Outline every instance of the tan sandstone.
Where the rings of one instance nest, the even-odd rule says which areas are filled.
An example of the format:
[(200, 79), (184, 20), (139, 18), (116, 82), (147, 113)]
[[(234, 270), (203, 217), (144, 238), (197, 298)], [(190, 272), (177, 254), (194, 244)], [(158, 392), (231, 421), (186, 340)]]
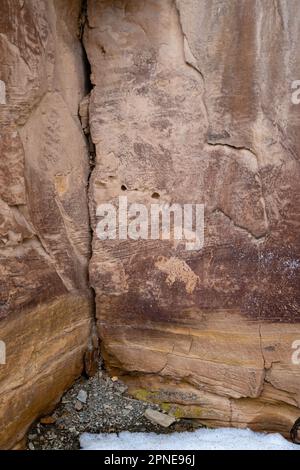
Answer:
[(93, 230), (97, 224), (96, 207), (104, 201), (118, 205), (118, 197), (125, 194), (130, 202), (144, 203), (149, 208), (151, 203), (203, 203), (205, 207), (205, 242), (202, 251), (186, 251), (183, 244), (160, 240), (100, 240), (94, 235), (90, 274), (96, 293), (98, 328), (107, 367), (116, 375), (128, 382), (131, 392), (141, 399), (158, 402), (177, 416), (194, 417), (209, 425), (230, 425), (288, 433), (300, 411), (300, 366), (292, 362), (293, 342), (300, 338), (300, 267), (299, 108), (291, 102), (291, 84), (299, 75), (299, 8), (296, 0), (254, 2), (250, 0), (177, 0), (137, 2), (132, 0), (89, 0), (84, 40), (92, 70), (93, 89), (89, 109), (91, 135), (96, 148), (96, 165), (91, 178), (90, 205)]
[(0, 8), (0, 81), (5, 84), (5, 103), (0, 105), (0, 338), (6, 345), (6, 365), (0, 365), (0, 449), (21, 447), (27, 429), (35, 419), (51, 410), (65, 390), (81, 372), (91, 330), (92, 300), (88, 284), (88, 268), (90, 236), (87, 200), (87, 185), (89, 173), (88, 149), (78, 116), (79, 103), (87, 92), (84, 53), (80, 42), (78, 21), (82, 6), (80, 0), (48, 0), (32, 1), (2, 0)]

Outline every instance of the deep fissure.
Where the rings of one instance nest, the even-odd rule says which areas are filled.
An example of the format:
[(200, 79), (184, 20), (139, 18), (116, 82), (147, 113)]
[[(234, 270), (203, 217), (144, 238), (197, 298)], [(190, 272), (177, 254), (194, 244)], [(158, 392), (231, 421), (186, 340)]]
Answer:
[[(89, 104), (88, 102), (87, 111), (87, 129), (84, 128), (79, 111), (79, 118), (81, 122), (83, 132), (85, 136), (88, 150), (89, 166), (89, 175), (88, 173), (86, 192), (89, 218), (90, 248), (90, 256), (88, 266), (88, 283), (91, 294), (91, 309), (92, 321), (91, 334), (88, 341), (88, 345), (84, 360), (84, 373), (88, 376), (94, 375), (97, 369), (100, 358), (100, 340), (97, 333), (96, 297), (96, 292), (91, 282), (89, 266), (93, 253), (93, 239), (94, 233), (92, 225), (90, 205), (90, 183), (92, 174), (95, 164), (95, 146), (91, 138), (90, 127)], [(85, 47), (84, 42), (84, 32), (87, 22), (87, 4), (88, 0), (82, 0), (80, 16), (78, 21), (79, 27), (79, 37), (83, 53), (83, 61), (84, 65), (87, 95), (84, 99), (89, 98), (90, 94), (93, 89), (93, 85), (91, 81), (91, 67)]]

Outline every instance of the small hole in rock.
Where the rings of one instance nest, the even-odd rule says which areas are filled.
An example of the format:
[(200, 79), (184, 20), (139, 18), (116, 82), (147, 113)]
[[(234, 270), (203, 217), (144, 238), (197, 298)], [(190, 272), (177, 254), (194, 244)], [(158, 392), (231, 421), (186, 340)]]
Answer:
[(155, 199), (159, 199), (160, 198), (160, 194), (156, 192), (154, 192), (151, 197)]
[(121, 187), (122, 192), (123, 191), (126, 191), (127, 189), (126, 185), (123, 184)]

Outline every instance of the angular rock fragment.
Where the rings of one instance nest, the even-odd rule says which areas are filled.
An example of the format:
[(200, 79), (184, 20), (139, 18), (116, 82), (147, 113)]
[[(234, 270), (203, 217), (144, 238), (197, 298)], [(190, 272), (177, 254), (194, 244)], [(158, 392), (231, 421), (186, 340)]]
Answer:
[(158, 411), (148, 408), (145, 412), (144, 416), (148, 419), (153, 423), (163, 427), (167, 428), (177, 420), (174, 417), (167, 414), (162, 413)]
[(78, 392), (77, 399), (77, 400), (85, 404), (87, 402), (87, 398), (88, 396), (86, 391), (85, 390), (81, 390)]

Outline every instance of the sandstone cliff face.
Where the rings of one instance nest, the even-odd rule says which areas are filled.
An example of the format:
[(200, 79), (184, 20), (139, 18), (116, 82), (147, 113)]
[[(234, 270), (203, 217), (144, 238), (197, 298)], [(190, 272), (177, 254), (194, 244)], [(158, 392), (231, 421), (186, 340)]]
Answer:
[(116, 204), (120, 195), (149, 207), (158, 198), (161, 203), (205, 203), (205, 245), (201, 251), (186, 251), (183, 245), (161, 240), (118, 240), (101, 241), (94, 235), (90, 274), (96, 293), (98, 329), (107, 366), (115, 373), (121, 374), (137, 397), (159, 402), (178, 416), (195, 417), (208, 424), (243, 426), (287, 433), (300, 413), (300, 366), (292, 362), (292, 343), (300, 338), (299, 272), (300, 266), (299, 164), (300, 108), (291, 103), (291, 83), (300, 75), (300, 60), (298, 52), (300, 18), (297, 0), (267, 0), (263, 2), (248, 0), (173, 0), (138, 2), (131, 0), (89, 0), (84, 40), (92, 71), (91, 79), (94, 86), (90, 102), (90, 122), (92, 139), (96, 147), (96, 165), (90, 180), (90, 208), (94, 234), (97, 222), (96, 209), (102, 201)]
[(6, 343), (6, 364), (0, 366), (0, 446), (7, 449), (22, 438), (27, 428), (38, 415), (50, 408), (81, 371), (90, 330), (91, 316), (91, 297), (87, 282), (90, 238), (86, 187), (89, 174), (88, 152), (78, 116), (79, 102), (87, 92), (84, 55), (78, 34), (78, 20), (81, 9), (81, 0), (50, 0), (32, 1), (2, 0), (0, 10), (0, 78), (3, 92), (0, 107), (0, 296), (0, 340)]
[[(293, 343), (300, 338), (299, 274), (300, 266), (299, 165), (300, 109), (291, 102), (291, 83), (300, 78), (300, 59), (296, 49), (300, 39), (298, 0), (146, 0), (89, 0), (84, 42), (90, 63), (93, 89), (88, 103), (87, 66), (79, 35), (82, 25), (78, 20), (84, 4), (81, 0), (2, 0), (0, 22), (0, 340), (6, 343), (6, 365), (0, 365), (0, 448), (9, 448), (22, 439), (31, 421), (52, 407), (82, 369), (84, 355), (91, 338), (93, 299), (89, 288), (90, 227), (94, 230), (90, 276), (96, 295), (96, 311), (105, 364), (114, 374), (122, 375), (135, 397), (157, 402), (175, 415), (199, 419), (207, 424), (242, 426), (287, 433), (300, 413), (300, 365), (292, 361)], [(98, 205), (111, 202), (117, 207), (119, 195), (147, 206), (156, 203), (205, 204), (205, 242), (202, 250), (186, 251), (185, 244), (164, 240), (120, 240), (100, 241), (95, 234)], [(96, 150), (95, 167), (90, 178), (89, 149), (78, 116), (79, 107), (85, 134), (90, 131)]]

